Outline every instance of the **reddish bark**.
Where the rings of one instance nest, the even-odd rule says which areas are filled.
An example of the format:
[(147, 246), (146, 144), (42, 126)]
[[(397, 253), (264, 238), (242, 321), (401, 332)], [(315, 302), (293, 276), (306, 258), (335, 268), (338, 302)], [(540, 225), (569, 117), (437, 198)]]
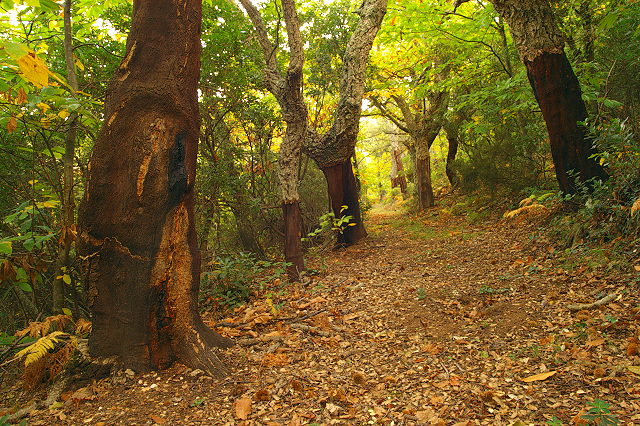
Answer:
[[(355, 224), (352, 226), (346, 226), (342, 233), (338, 234), (337, 245), (349, 246), (355, 243), (368, 235), (362, 222), (356, 181), (350, 160), (343, 163), (328, 167), (322, 169), (328, 185), (328, 192), (332, 210), (336, 218), (344, 216), (351, 216), (350, 224)], [(348, 207), (342, 211), (343, 206)]]
[(401, 153), (399, 148), (397, 148), (392, 151), (391, 155), (392, 159), (392, 173), (393, 175), (391, 180), (392, 188), (399, 187), (403, 196), (407, 193), (407, 183), (406, 178), (404, 175), (404, 169), (401, 158)]
[(575, 176), (584, 182), (593, 178), (606, 179), (607, 175), (601, 165), (591, 156), (596, 153), (591, 140), (587, 137), (585, 128), (579, 123), (584, 121), (587, 117), (586, 107), (582, 99), (579, 83), (567, 58), (565, 53), (550, 53), (546, 52), (531, 60), (525, 60), (529, 80), (541, 110), (547, 126), (556, 175), (561, 191), (571, 194), (576, 192)]
[(204, 325), (197, 310), (200, 268), (200, 259), (195, 231), (193, 203), (199, 120), (197, 93), (199, 70), (201, 1), (135, 0), (132, 27), (127, 43), (127, 53), (109, 86), (105, 104), (105, 122), (95, 143), (87, 189), (79, 213), (81, 252), (88, 259), (86, 283), (90, 307), (93, 314), (93, 330), (89, 340), (90, 352), (96, 356), (116, 356), (129, 368), (140, 371), (168, 367), (174, 360), (220, 375), (225, 369), (212, 346), (230, 346), (231, 341), (220, 336)]
[(304, 261), (301, 244), (301, 236), (302, 220), (299, 202), (295, 202), (282, 205), (285, 228), (285, 244), (284, 249), (286, 262), (291, 263), (287, 270), (287, 274), (290, 280), (298, 280), (300, 276), (300, 272), (304, 271)]

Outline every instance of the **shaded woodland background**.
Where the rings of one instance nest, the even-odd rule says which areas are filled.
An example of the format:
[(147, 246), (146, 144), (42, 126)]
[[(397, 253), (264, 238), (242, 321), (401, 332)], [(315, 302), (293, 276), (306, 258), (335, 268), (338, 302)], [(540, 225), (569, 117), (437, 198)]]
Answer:
[[(579, 186), (574, 195), (558, 192), (545, 124), (508, 28), (489, 2), (466, 2), (455, 9), (448, 1), (399, 1), (391, 2), (370, 55), (358, 144), (352, 161), (360, 191), (365, 227), (367, 210), (377, 204), (395, 205), (413, 214), (438, 202), (438, 197), (458, 197), (449, 212), (479, 223), (493, 213), (517, 209), (522, 199), (553, 211), (546, 226), (559, 247), (570, 251), (608, 250), (623, 269), (638, 256), (640, 189), (640, 86), (640, 4), (634, 1), (563, 0), (553, 3), (553, 12), (566, 38), (565, 51), (578, 77), (589, 117), (584, 124), (598, 151), (595, 159), (610, 174), (608, 181)], [(71, 315), (75, 319), (90, 317), (83, 285), (84, 261), (76, 252), (76, 209), (86, 188), (91, 150), (102, 122), (105, 89), (125, 55), (126, 36), (131, 24), (131, 4), (118, 0), (74, 2), (67, 37), (59, 5), (50, 0), (36, 0), (19, 3), (3, 0), (0, 43), (0, 218), (0, 351), (16, 343), (15, 332), (53, 314)], [(202, 65), (198, 95), (202, 123), (197, 164), (196, 226), (202, 258), (201, 308), (222, 311), (240, 305), (276, 279), (286, 280), (282, 255), (284, 228), (277, 174), (277, 157), (285, 129), (277, 99), (264, 87), (264, 59), (249, 20), (237, 5), (224, 1), (203, 2)], [(304, 1), (297, 4), (304, 44), (304, 94), (311, 126), (325, 131), (338, 101), (343, 52), (356, 22), (357, 3), (338, 0), (331, 2)], [(326, 257), (345, 221), (330, 215), (325, 179), (317, 166), (305, 153), (298, 175), (305, 252)], [(416, 149), (418, 137), (415, 122), (429, 129), (430, 182), (435, 196), (425, 206), (416, 192)], [(264, 23), (276, 45), (286, 45), (281, 6), (273, 2), (261, 5)]]

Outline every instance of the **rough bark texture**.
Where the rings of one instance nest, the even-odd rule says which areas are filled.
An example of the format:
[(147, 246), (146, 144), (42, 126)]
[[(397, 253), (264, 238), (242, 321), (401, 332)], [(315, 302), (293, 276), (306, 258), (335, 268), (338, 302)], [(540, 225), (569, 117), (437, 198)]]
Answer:
[(416, 190), (418, 198), (418, 205), (420, 210), (425, 210), (435, 205), (435, 202), (431, 177), (430, 148), (437, 135), (437, 132), (432, 138), (430, 136), (419, 136), (414, 139), (414, 144), (416, 148), (416, 158), (415, 162), (416, 176)]
[(278, 174), (281, 190), (282, 207), (285, 225), (285, 260), (291, 264), (289, 278), (297, 280), (299, 271), (305, 270), (301, 242), (301, 229), (295, 228), (301, 226), (298, 186), (301, 153), (307, 129), (308, 111), (302, 95), (304, 55), (302, 38), (299, 29), (300, 23), (293, 0), (283, 0), (282, 3), (290, 54), (288, 67), (285, 76), (278, 70), (276, 58), (276, 47), (269, 40), (266, 28), (258, 10), (249, 0), (239, 0), (252, 22), (265, 60), (265, 78), (268, 89), (276, 98), (280, 106), (282, 115), (286, 125), (286, 131), (279, 151)]
[(228, 346), (232, 343), (205, 326), (197, 311), (200, 265), (193, 211), (195, 170), (199, 124), (197, 89), (199, 71), (201, 4), (198, 0), (138, 0), (134, 2), (132, 28), (127, 43), (127, 53), (109, 86), (105, 104), (105, 120), (92, 153), (89, 182), (80, 210), (81, 253), (87, 257), (87, 291), (93, 315), (93, 331), (88, 344), (94, 356), (118, 356), (127, 367), (140, 371), (168, 367), (174, 360), (220, 375), (225, 370), (213, 346)]
[(575, 179), (586, 181), (592, 178), (607, 179), (606, 171), (591, 157), (594, 153), (592, 142), (587, 136), (584, 128), (579, 123), (587, 118), (586, 108), (581, 96), (579, 83), (564, 52), (564, 37), (556, 23), (548, 0), (528, 0), (524, 1), (506, 0), (491, 0), (496, 10), (508, 24), (521, 58), (526, 66), (529, 79), (547, 126), (556, 175), (561, 190), (565, 193), (575, 193), (576, 187)]
[[(334, 113), (332, 126), (326, 133), (321, 135), (312, 130), (308, 130), (304, 146), (305, 150), (323, 172), (327, 179), (328, 191), (333, 211), (337, 218), (344, 214), (352, 216), (355, 226), (350, 226), (338, 239), (339, 244), (353, 244), (367, 235), (360, 213), (359, 194), (350, 160), (354, 154), (358, 133), (365, 79), (369, 53), (386, 12), (387, 0), (364, 0), (357, 13), (361, 17), (350, 38), (343, 57), (343, 62), (339, 101)], [(343, 205), (347, 206), (346, 212), (340, 212)]]

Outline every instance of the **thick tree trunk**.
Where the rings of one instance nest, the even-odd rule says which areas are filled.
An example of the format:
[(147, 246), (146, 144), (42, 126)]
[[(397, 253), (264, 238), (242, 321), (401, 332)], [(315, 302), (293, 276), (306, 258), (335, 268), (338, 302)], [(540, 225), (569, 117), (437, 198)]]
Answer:
[(541, 110), (547, 126), (552, 156), (554, 162), (556, 175), (561, 191), (571, 194), (576, 192), (576, 178), (583, 182), (594, 178), (601, 179), (606, 179), (607, 175), (602, 167), (595, 159), (591, 158), (596, 152), (591, 141), (586, 134), (586, 129), (580, 123), (587, 119), (586, 107), (582, 99), (579, 83), (564, 52), (560, 53), (544, 53), (529, 61), (525, 61), (528, 77)]
[(415, 157), (416, 179), (416, 191), (418, 198), (418, 202), (419, 210), (425, 210), (435, 205), (435, 201), (434, 196), (431, 176), (430, 149), (442, 126), (438, 121), (437, 124), (421, 129), (421, 133), (416, 136), (412, 136), (414, 141), (416, 155)]
[[(329, 198), (332, 210), (336, 218), (344, 216), (351, 216), (349, 223), (338, 236), (337, 245), (350, 246), (368, 235), (362, 222), (360, 207), (358, 200), (359, 195), (357, 189), (356, 181), (350, 160), (343, 163), (331, 166), (322, 169), (327, 182)], [(342, 210), (345, 205), (346, 209)]]
[(81, 251), (87, 258), (87, 291), (93, 315), (93, 331), (89, 340), (90, 351), (96, 356), (118, 356), (126, 367), (141, 371), (166, 367), (175, 361), (219, 375), (224, 372), (224, 366), (213, 347), (227, 347), (232, 343), (204, 325), (197, 310), (200, 268), (200, 259), (195, 231), (193, 203), (199, 120), (197, 89), (199, 70), (201, 1), (135, 0), (132, 27), (127, 43), (127, 53), (109, 86), (105, 104), (105, 122), (95, 143), (88, 186), (80, 211)]
[(428, 152), (426, 156), (416, 156), (416, 190), (418, 197), (419, 210), (425, 210), (435, 205), (434, 196), (431, 178), (430, 156), (429, 156)]
[(292, 280), (299, 280), (300, 274), (304, 269), (304, 260), (302, 252), (301, 236), (302, 222), (300, 207), (299, 202), (294, 202), (282, 205), (285, 228), (285, 259), (290, 264), (287, 268), (287, 275)]
[(556, 175), (561, 191), (568, 194), (575, 193), (577, 189), (576, 179), (585, 182), (593, 178), (606, 179), (607, 175), (601, 165), (594, 159), (590, 157), (595, 153), (592, 142), (581, 124), (587, 117), (586, 108), (581, 96), (579, 83), (564, 52), (564, 37), (556, 23), (548, 0), (491, 0), (496, 10), (508, 24), (519, 53), (527, 69), (529, 79), (547, 126)]

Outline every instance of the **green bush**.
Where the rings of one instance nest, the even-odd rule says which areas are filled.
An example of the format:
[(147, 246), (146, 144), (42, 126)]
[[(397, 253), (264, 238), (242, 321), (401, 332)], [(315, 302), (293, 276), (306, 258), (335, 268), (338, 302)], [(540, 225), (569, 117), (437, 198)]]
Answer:
[(214, 301), (223, 306), (230, 307), (238, 306), (248, 301), (252, 294), (258, 291), (264, 290), (266, 286), (275, 280), (284, 276), (287, 266), (286, 262), (274, 262), (258, 260), (250, 253), (242, 252), (233, 256), (217, 257), (215, 270), (202, 273), (200, 298)]

